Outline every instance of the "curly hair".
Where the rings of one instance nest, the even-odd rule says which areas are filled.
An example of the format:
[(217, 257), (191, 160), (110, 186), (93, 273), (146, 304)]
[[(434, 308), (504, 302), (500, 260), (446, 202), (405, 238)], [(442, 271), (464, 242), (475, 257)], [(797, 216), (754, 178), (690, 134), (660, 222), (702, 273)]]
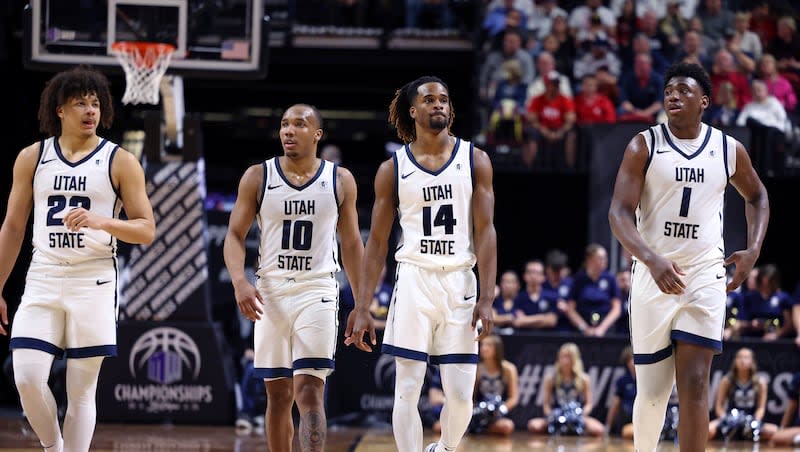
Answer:
[(81, 64), (73, 68), (57, 73), (47, 83), (41, 94), (38, 115), (40, 123), (40, 131), (51, 136), (61, 136), (61, 121), (57, 113), (57, 108), (65, 104), (72, 99), (94, 94), (99, 99), (101, 124), (104, 128), (109, 128), (113, 122), (114, 112), (110, 87), (110, 83), (104, 74), (85, 64)]
[(694, 63), (678, 62), (670, 66), (666, 72), (664, 78), (664, 89), (673, 77), (682, 77), (693, 78), (701, 86), (704, 95), (711, 96), (712, 90), (712, 86), (710, 78), (708, 74), (703, 67)]
[[(423, 76), (407, 84), (396, 90), (395, 95), (389, 106), (389, 113), (388, 122), (396, 129), (398, 137), (405, 143), (410, 143), (416, 139), (416, 132), (414, 120), (410, 115), (409, 111), (415, 100), (417, 95), (417, 89), (422, 85), (429, 83), (440, 83), (445, 89), (449, 91), (447, 84), (437, 77), (433, 76)], [(448, 128), (452, 125), (455, 114), (451, 104), (450, 118), (448, 124)]]

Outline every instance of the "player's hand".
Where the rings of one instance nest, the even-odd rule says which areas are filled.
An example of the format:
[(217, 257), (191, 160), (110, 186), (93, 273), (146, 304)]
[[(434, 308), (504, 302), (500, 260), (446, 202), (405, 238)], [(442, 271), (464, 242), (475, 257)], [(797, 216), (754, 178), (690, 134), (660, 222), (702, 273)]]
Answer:
[(85, 227), (99, 230), (103, 229), (103, 225), (108, 219), (104, 217), (97, 215), (90, 211), (82, 207), (78, 207), (71, 210), (64, 216), (63, 221), (64, 225), (69, 231), (76, 232)]
[(234, 285), (234, 295), (241, 314), (250, 320), (255, 321), (260, 320), (263, 311), (261, 307), (264, 303), (260, 293), (258, 291), (251, 283), (243, 283), (239, 285)]
[[(345, 345), (349, 346), (352, 345), (361, 350), (367, 352), (371, 352), (373, 348), (369, 345), (375, 346), (377, 342), (374, 320), (370, 312), (365, 309), (353, 309), (348, 316), (345, 334)], [(365, 333), (369, 333), (369, 344), (365, 342), (364, 337)]]
[(481, 328), (475, 341), (480, 341), (492, 333), (493, 325), (492, 299), (483, 299), (478, 301), (473, 311), (471, 326), (475, 330), (478, 326), (478, 320), (481, 324)]
[(733, 253), (724, 260), (724, 265), (727, 267), (731, 265), (735, 265), (735, 270), (726, 288), (727, 292), (732, 292), (744, 282), (752, 269), (758, 257), (755, 251), (741, 250)]
[(682, 277), (686, 274), (677, 264), (662, 257), (657, 257), (649, 266), (650, 271), (654, 280), (659, 288), (663, 293), (679, 295), (683, 293), (685, 289), (685, 284)]
[(6, 328), (8, 324), (7, 304), (4, 298), (0, 294), (0, 335), (7, 335), (7, 331)]

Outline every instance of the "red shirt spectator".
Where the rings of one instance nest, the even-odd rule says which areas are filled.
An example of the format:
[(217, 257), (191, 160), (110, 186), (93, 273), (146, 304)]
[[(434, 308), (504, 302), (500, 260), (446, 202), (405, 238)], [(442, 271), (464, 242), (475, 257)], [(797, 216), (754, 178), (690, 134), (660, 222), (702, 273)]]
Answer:
[(555, 96), (551, 97), (546, 93), (533, 98), (529, 104), (528, 108), (528, 112), (535, 115), (540, 125), (550, 130), (559, 130), (565, 123), (565, 116), (570, 113), (575, 113), (575, 107), (572, 99), (558, 92)]
[(717, 52), (714, 65), (711, 76), (712, 88), (712, 98), (715, 98), (718, 90), (721, 84), (726, 81), (733, 85), (733, 93), (736, 99), (737, 108), (741, 110), (752, 98), (750, 85), (747, 77), (736, 70), (734, 63), (733, 57), (729, 51), (723, 48)]
[(604, 94), (598, 92), (598, 86), (597, 81), (593, 75), (588, 75), (583, 78), (580, 92), (575, 99), (575, 108), (577, 116), (577, 123), (580, 125), (586, 125), (600, 123), (612, 123), (616, 122), (616, 111), (614, 106), (610, 99)]

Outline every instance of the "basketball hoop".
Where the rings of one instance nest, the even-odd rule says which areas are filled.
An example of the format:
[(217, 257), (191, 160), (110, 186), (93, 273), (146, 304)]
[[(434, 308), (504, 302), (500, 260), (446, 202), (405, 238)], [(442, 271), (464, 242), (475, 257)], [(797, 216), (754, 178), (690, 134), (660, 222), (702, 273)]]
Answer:
[(144, 103), (159, 104), (159, 90), (160, 82), (169, 65), (175, 46), (163, 43), (133, 41), (119, 41), (112, 44), (112, 52), (117, 58), (126, 73), (126, 89), (122, 100), (123, 104), (139, 104)]

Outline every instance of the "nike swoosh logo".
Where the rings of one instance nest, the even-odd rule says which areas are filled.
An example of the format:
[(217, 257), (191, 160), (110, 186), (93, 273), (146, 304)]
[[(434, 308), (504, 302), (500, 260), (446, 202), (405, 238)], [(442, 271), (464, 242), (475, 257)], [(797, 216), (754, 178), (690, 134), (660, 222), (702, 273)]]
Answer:
[(331, 299), (327, 299), (323, 298), (321, 300), (322, 303), (329, 303), (334, 301), (336, 300)]
[(267, 187), (269, 189), (267, 190), (272, 190), (276, 188), (278, 188), (282, 186), (282, 184), (280, 185), (275, 185), (273, 186), (271, 185)]
[(715, 275), (716, 277), (716, 279), (721, 279), (725, 277), (724, 273), (723, 275)]
[(111, 280), (102, 280), (98, 279), (97, 281), (96, 279), (96, 284), (99, 285), (103, 285), (111, 282)]
[(403, 175), (401, 175), (401, 179), (405, 179), (416, 172), (416, 170), (415, 170), (411, 172)]
[(53, 161), (57, 159), (54, 158), (53, 159), (45, 160), (43, 160), (39, 163), (44, 164), (45, 164)]
[(476, 297), (476, 295), (471, 295), (473, 296), (464, 296), (464, 300), (469, 300)]
[(670, 152), (670, 150), (658, 150), (657, 149), (656, 154), (661, 154)]

